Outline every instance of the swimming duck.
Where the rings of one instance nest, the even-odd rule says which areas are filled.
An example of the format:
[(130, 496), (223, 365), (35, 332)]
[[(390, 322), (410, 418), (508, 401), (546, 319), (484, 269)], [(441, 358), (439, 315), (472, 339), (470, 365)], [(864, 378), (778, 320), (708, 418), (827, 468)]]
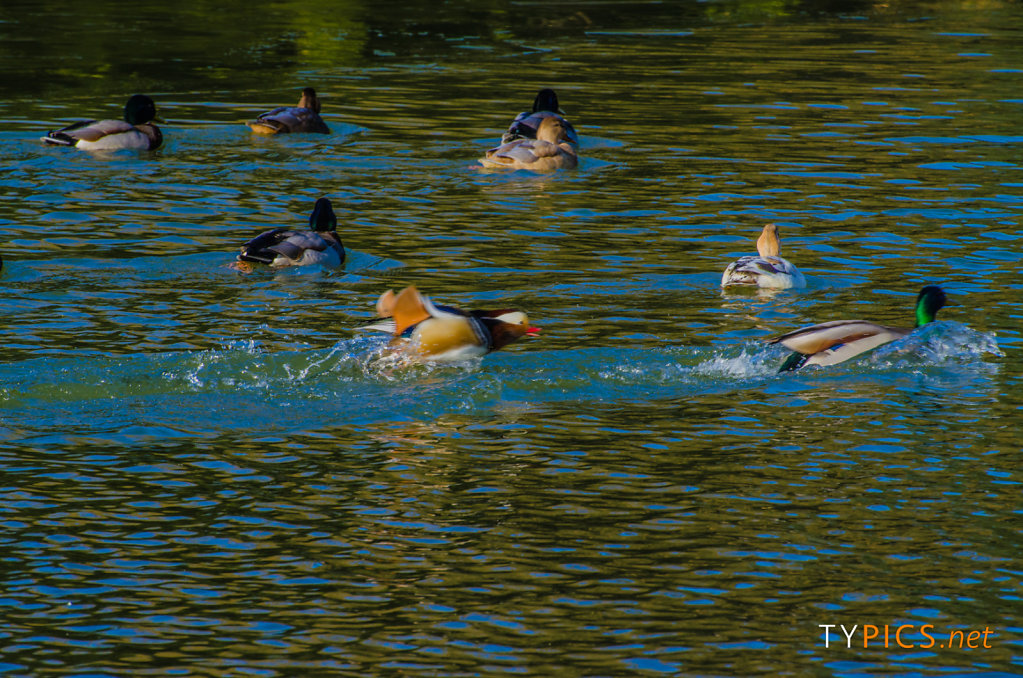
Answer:
[(299, 231), (280, 228), (265, 232), (243, 245), (237, 258), (238, 262), (247, 263), (265, 264), (275, 268), (316, 264), (333, 267), (341, 266), (345, 259), (345, 248), (336, 232), (337, 219), (329, 199), (320, 197), (316, 202), (308, 222), (312, 229)]
[(769, 343), (779, 343), (794, 351), (785, 361), (779, 371), (791, 371), (807, 365), (830, 365), (840, 363), (882, 345), (909, 335), (914, 329), (934, 321), (937, 313), (946, 303), (946, 296), (941, 287), (930, 285), (923, 288), (918, 295), (915, 308), (916, 322), (914, 328), (889, 327), (861, 320), (846, 320), (832, 321), (803, 328), (772, 339)]
[(74, 147), (85, 150), (110, 150), (131, 149), (152, 150), (158, 148), (162, 143), (162, 132), (152, 122), (156, 117), (155, 105), (152, 99), (146, 95), (136, 94), (129, 98), (124, 109), (124, 120), (92, 120), (78, 122), (62, 129), (50, 132), (40, 139), (47, 144)]
[(330, 130), (320, 116), (321, 105), (313, 87), (306, 87), (302, 91), (297, 107), (279, 107), (260, 115), (255, 121), (246, 123), (255, 133), (270, 135), (286, 133), (314, 133), (329, 134)]
[(553, 117), (560, 119), (565, 126), (567, 141), (575, 146), (579, 143), (577, 134), (573, 127), (564, 117), (564, 112), (560, 109), (557, 95), (553, 89), (543, 88), (535, 97), (531, 111), (524, 111), (516, 117), (502, 137), (501, 143), (505, 144), (516, 139), (536, 139), (539, 126), (544, 118)]
[(539, 126), (536, 139), (516, 139), (500, 146), (486, 151), (485, 156), (478, 161), (486, 167), (495, 168), (528, 169), (538, 171), (547, 171), (564, 168), (569, 169), (576, 167), (578, 163), (578, 158), (575, 150), (571, 144), (567, 142), (566, 130), (562, 121), (558, 118), (549, 117), (543, 119)]
[(763, 288), (782, 289), (796, 287), (804, 287), (806, 283), (803, 274), (791, 263), (780, 256), (780, 245), (777, 226), (773, 224), (766, 224), (757, 242), (758, 256), (744, 256), (728, 265), (722, 277), (721, 286), (736, 285), (756, 285)]
[(515, 309), (465, 311), (448, 306), (435, 305), (412, 285), (396, 294), (391, 289), (381, 295), (377, 303), (377, 315), (383, 319), (365, 328), (390, 332), (393, 336), (391, 345), (402, 347), (414, 356), (435, 361), (458, 361), (480, 356), (500, 349), (523, 336), (539, 334), (540, 329), (530, 326), (526, 313)]

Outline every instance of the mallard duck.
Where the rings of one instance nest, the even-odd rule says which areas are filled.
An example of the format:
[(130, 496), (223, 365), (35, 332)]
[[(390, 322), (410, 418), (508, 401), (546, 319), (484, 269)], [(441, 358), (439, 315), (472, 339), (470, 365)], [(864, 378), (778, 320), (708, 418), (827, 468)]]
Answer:
[(937, 313), (946, 303), (946, 296), (941, 287), (930, 285), (923, 288), (918, 295), (915, 308), (916, 322), (914, 328), (889, 327), (861, 320), (846, 320), (832, 321), (803, 328), (769, 340), (769, 344), (780, 343), (795, 352), (786, 359), (779, 371), (790, 371), (809, 365), (830, 365), (840, 363), (882, 345), (909, 335), (914, 329), (934, 321)]
[(59, 130), (49, 132), (47, 136), (40, 138), (44, 143), (55, 145), (70, 146), (89, 151), (131, 149), (152, 150), (158, 148), (162, 143), (162, 132), (152, 122), (156, 117), (155, 105), (152, 99), (146, 95), (136, 94), (129, 98), (124, 109), (124, 120), (92, 120), (78, 122)]
[(280, 228), (265, 232), (243, 245), (237, 259), (241, 263), (264, 264), (274, 268), (278, 268), (316, 264), (332, 267), (339, 267), (344, 262), (346, 253), (342, 243), (336, 232), (337, 226), (337, 219), (329, 199), (320, 197), (316, 202), (309, 220), (312, 230), (297, 231)]
[(419, 293), (415, 286), (409, 286), (397, 294), (390, 290), (381, 295), (377, 303), (377, 312), (380, 319), (365, 328), (393, 333), (391, 345), (403, 349), (412, 356), (435, 361), (458, 361), (481, 356), (497, 350), (526, 335), (537, 335), (540, 329), (530, 326), (526, 313), (515, 309), (465, 311), (448, 306), (434, 305), (429, 298)]
[(791, 263), (780, 256), (780, 245), (777, 226), (773, 224), (766, 224), (757, 242), (758, 256), (744, 256), (728, 265), (722, 277), (721, 285), (754, 285), (764, 288), (782, 289), (796, 287), (804, 287), (806, 283), (803, 274)]
[(302, 91), (297, 107), (280, 107), (260, 115), (255, 121), (246, 123), (255, 133), (270, 135), (286, 133), (314, 133), (329, 134), (330, 130), (319, 115), (321, 106), (313, 87), (306, 87)]
[(553, 117), (560, 119), (564, 125), (567, 141), (577, 147), (579, 143), (578, 136), (572, 125), (564, 117), (564, 112), (560, 109), (557, 95), (553, 89), (546, 88), (540, 90), (533, 102), (532, 110), (520, 113), (513, 121), (502, 137), (501, 143), (505, 144), (517, 139), (536, 139), (539, 126), (544, 118)]
[(579, 162), (575, 149), (566, 141), (565, 128), (560, 119), (548, 117), (542, 120), (537, 133), (537, 139), (517, 139), (487, 151), (484, 157), (478, 161), (486, 167), (496, 168), (527, 169), (537, 171), (548, 171), (562, 168), (567, 169), (575, 168)]

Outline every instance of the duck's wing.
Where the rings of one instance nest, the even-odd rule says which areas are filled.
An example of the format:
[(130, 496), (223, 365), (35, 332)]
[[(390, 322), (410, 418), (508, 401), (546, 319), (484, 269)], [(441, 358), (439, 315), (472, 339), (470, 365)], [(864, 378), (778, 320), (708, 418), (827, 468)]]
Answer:
[(905, 336), (909, 333), (908, 329), (888, 327), (861, 320), (838, 320), (819, 324), (799, 329), (771, 340), (769, 343), (779, 343), (794, 351), (806, 355), (813, 355), (831, 349), (834, 355), (840, 345), (854, 345), (863, 347), (835, 362), (839, 362), (869, 349)]
[(568, 142), (574, 146), (578, 146), (578, 136), (573, 126), (560, 114), (548, 111), (542, 111), (534, 112), (529, 111), (518, 114), (502, 137), (502, 144), (518, 139), (535, 139), (540, 125), (546, 117), (555, 117), (561, 120), (565, 129)]
[(317, 112), (313, 109), (302, 107), (291, 109), (291, 115), (295, 117), (297, 122), (292, 125), (292, 132), (301, 132), (329, 134), (330, 130)]
[(277, 228), (263, 233), (244, 244), (239, 255), (239, 260), (270, 264), (277, 257), (277, 252), (271, 249), (284, 240), (291, 231), (283, 228)]
[(254, 131), (273, 134), (277, 133), (302, 132), (329, 133), (329, 129), (320, 117), (314, 110), (304, 107), (280, 107), (261, 115), (253, 122), (247, 123)]
[(261, 133), (275, 134), (280, 133), (287, 133), (291, 131), (291, 127), (290, 123), (298, 121), (288, 112), (294, 107), (278, 107), (257, 117), (256, 121), (246, 123), (253, 131)]
[(542, 140), (532, 140), (528, 142), (527, 149), (535, 161), (537, 159), (556, 156), (562, 152), (562, 148), (557, 144)]
[(723, 274), (721, 284), (722, 286), (733, 285), (757, 285), (759, 276), (763, 273), (763, 269), (757, 263), (761, 261), (759, 257), (753, 256), (744, 256), (729, 264)]
[(279, 234), (279, 241), (267, 248), (279, 254), (292, 259), (300, 259), (306, 251), (324, 252), (331, 247), (331, 242), (326, 239), (316, 232), (312, 231), (285, 231)]
[(394, 336), (400, 336), (406, 330), (431, 317), (429, 312), (424, 302), (424, 298), (413, 285), (402, 290), (395, 298), (391, 310), (395, 325)]
[(49, 132), (47, 136), (41, 139), (45, 142), (58, 145), (75, 145), (80, 141), (95, 142), (107, 136), (131, 131), (136, 129), (124, 120), (90, 120), (75, 123), (59, 130)]
[(789, 288), (788, 287), (805, 287), (805, 279), (802, 273), (790, 262), (780, 257), (745, 256), (728, 265), (722, 277), (721, 286), (734, 285), (758, 285), (762, 287)]
[[(396, 335), (409, 335), (417, 324), (430, 317), (438, 317), (446, 315), (465, 315), (461, 310), (447, 306), (434, 304), (426, 297), (418, 293), (414, 295), (406, 292), (407, 288), (397, 295), (392, 290), (388, 290), (379, 297), (376, 306), (378, 317), (362, 325), (359, 329), (386, 332)], [(401, 298), (401, 308), (397, 309), (397, 313), (402, 315), (402, 330), (398, 332), (395, 314), (398, 303)]]
[(770, 256), (765, 258), (770, 270), (765, 272), (766, 282), (763, 278), (759, 284), (763, 287), (777, 287), (781, 288), (794, 287), (804, 287), (806, 284), (805, 278), (795, 265), (780, 256)]
[(514, 160), (505, 153), (515, 146), (525, 143), (523, 139), (516, 139), (485, 151), (484, 156), (478, 161), (486, 167), (502, 167), (514, 164)]
[(878, 347), (905, 336), (901, 333), (887, 332), (883, 332), (876, 334), (864, 336), (834, 345), (827, 349), (807, 357), (806, 364), (829, 365), (837, 364)]
[(510, 165), (516, 162), (526, 165), (533, 164), (540, 158), (553, 156), (558, 154), (560, 150), (558, 146), (549, 142), (535, 139), (520, 139), (487, 151), (486, 158), (497, 163)]
[(271, 262), (278, 254), (293, 259), (299, 259), (305, 250), (325, 251), (331, 244), (317, 233), (312, 231), (296, 231), (280, 228), (263, 233), (242, 246), (242, 256), (249, 260)]
[(457, 318), (465, 321), (470, 315), (459, 309), (444, 305), (436, 305), (427, 297), (419, 293), (415, 286), (409, 286), (396, 295), (389, 289), (377, 301), (377, 312), (380, 317), (367, 322), (359, 329), (388, 332), (397, 337), (408, 336), (424, 321), (430, 319), (452, 320)]

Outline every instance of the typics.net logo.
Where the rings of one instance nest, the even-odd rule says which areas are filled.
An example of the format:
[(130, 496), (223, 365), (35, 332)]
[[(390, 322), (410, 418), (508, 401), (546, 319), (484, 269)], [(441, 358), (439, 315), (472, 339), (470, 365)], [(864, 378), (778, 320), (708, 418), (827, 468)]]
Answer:
[(824, 646), (829, 649), (832, 643), (843, 644), (848, 648), (855, 646), (866, 648), (874, 647), (912, 649), (990, 649), (989, 636), (996, 636), (987, 626), (982, 630), (951, 630), (944, 633), (934, 631), (934, 626), (930, 624), (919, 625), (907, 624), (897, 626), (865, 624), (861, 626), (855, 624), (848, 628), (843, 624), (818, 624), (819, 628), (823, 629)]

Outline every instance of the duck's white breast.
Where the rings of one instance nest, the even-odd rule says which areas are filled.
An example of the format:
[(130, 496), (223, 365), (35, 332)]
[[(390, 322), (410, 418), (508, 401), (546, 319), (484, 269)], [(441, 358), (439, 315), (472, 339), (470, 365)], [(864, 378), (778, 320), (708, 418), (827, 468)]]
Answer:
[(149, 148), (150, 140), (145, 134), (135, 128), (127, 131), (105, 135), (94, 141), (79, 140), (75, 147), (84, 150), (107, 150), (138, 149), (145, 150)]

